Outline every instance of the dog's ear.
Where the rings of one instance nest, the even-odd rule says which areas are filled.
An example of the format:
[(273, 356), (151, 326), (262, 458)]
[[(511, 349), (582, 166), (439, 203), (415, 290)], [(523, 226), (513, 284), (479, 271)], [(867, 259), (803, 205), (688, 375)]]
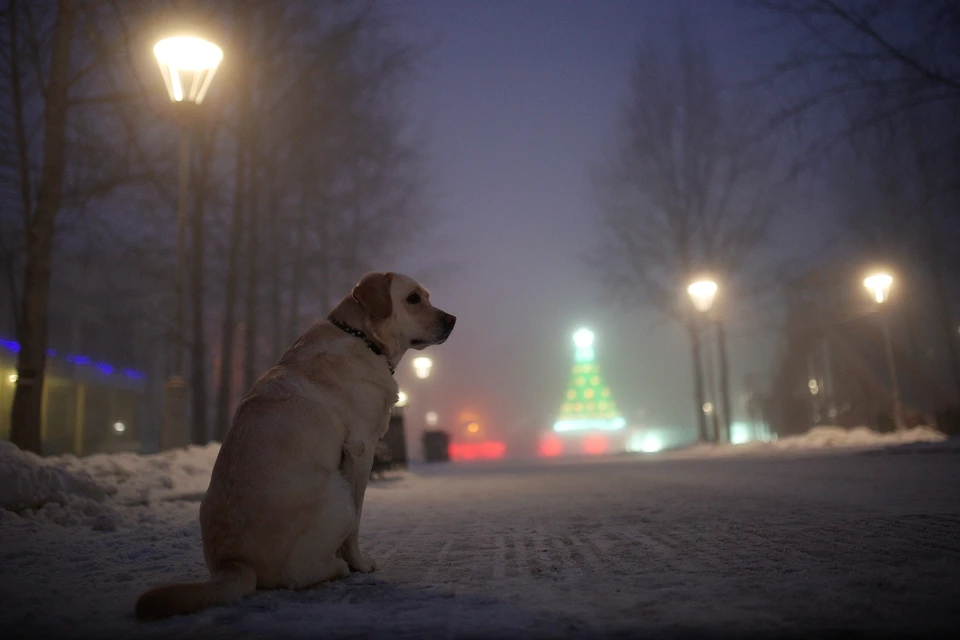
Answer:
[(351, 295), (368, 313), (374, 320), (383, 320), (390, 317), (392, 313), (392, 302), (390, 290), (394, 274), (390, 272), (376, 272), (366, 274), (354, 288)]

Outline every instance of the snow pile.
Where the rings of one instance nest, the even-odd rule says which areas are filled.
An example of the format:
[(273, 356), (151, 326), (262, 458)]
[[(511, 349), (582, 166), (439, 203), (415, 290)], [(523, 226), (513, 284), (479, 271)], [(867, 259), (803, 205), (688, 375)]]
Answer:
[(98, 482), (82, 469), (66, 470), (32, 453), (24, 452), (9, 442), (0, 442), (0, 518), (7, 518), (11, 512), (27, 517), (34, 515), (43, 519), (66, 526), (85, 525), (101, 530), (113, 530), (117, 526), (118, 518), (114, 510), (106, 504), (108, 496), (116, 491), (113, 487)]
[(100, 453), (79, 458), (70, 454), (49, 458), (52, 463), (70, 471), (84, 472), (114, 490), (116, 501), (126, 506), (149, 503), (158, 500), (172, 500), (188, 498), (199, 498), (207, 489), (213, 466), (220, 448), (220, 443), (212, 443), (205, 446), (191, 446), (148, 455), (125, 452), (108, 454)]
[(771, 442), (755, 441), (739, 444), (699, 444), (677, 452), (676, 455), (684, 457), (710, 457), (758, 453), (765, 454), (784, 452), (817, 451), (845, 448), (878, 448), (919, 443), (939, 443), (947, 440), (947, 436), (934, 428), (927, 426), (919, 426), (899, 431), (884, 433), (875, 431), (863, 426), (848, 428), (836, 426), (817, 426), (802, 434), (784, 437)]
[(198, 500), (206, 490), (219, 447), (218, 443), (200, 447), (193, 446), (151, 455), (140, 455), (132, 453), (96, 454), (80, 458), (70, 454), (45, 458), (21, 450), (10, 442), (0, 442), (0, 518), (7, 518), (12, 513), (25, 517), (33, 516), (64, 526), (87, 526), (101, 530), (114, 530), (120, 522), (117, 508), (148, 504), (152, 502), (184, 499)]

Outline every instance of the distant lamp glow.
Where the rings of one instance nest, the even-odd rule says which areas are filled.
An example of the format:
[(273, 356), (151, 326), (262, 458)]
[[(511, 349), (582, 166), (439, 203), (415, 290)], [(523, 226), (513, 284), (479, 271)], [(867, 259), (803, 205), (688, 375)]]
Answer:
[(551, 436), (541, 440), (539, 444), (539, 454), (544, 457), (552, 457), (559, 456), (563, 451), (563, 444), (559, 438)]
[(113, 429), (117, 434), (125, 432), (126, 428), (125, 424), (122, 422), (117, 421), (113, 425)]
[(811, 379), (808, 383), (808, 387), (810, 391), (811, 395), (817, 395), (819, 391), (819, 386), (817, 380)]
[(425, 356), (421, 356), (414, 359), (412, 363), (416, 377), (420, 379), (425, 379), (429, 377), (433, 363), (431, 358)]
[(428, 411), (425, 416), (426, 422), (429, 426), (436, 426), (439, 419), (438, 414), (434, 411)]
[(876, 303), (883, 303), (888, 299), (891, 286), (893, 282), (893, 278), (890, 274), (881, 272), (870, 275), (864, 279), (863, 284), (870, 292)]
[(621, 417), (616, 417), (611, 419), (576, 419), (558, 420), (554, 423), (553, 430), (558, 433), (567, 432), (594, 430), (609, 431), (622, 429), (625, 425), (625, 420)]
[(16, 383), (18, 379), (18, 374), (14, 373), (13, 373), (8, 376), (8, 381), (11, 383)]
[(198, 37), (190, 36), (177, 36), (163, 39), (156, 43), (154, 50), (170, 99), (174, 102), (190, 102), (198, 105), (202, 102), (219, 65), (223, 58), (222, 49), (213, 43)]
[(409, 398), (407, 393), (403, 390), (399, 390), (397, 396), (397, 400), (395, 404), (396, 407), (401, 408), (406, 407), (408, 403)]
[(653, 453), (661, 451), (663, 448), (663, 444), (660, 438), (652, 435), (645, 435), (641, 445), (641, 450), (646, 453)]
[(713, 406), (711, 402), (705, 402), (702, 407), (703, 412), (708, 415), (712, 413), (713, 411)]
[[(893, 418), (896, 430), (903, 430), (905, 425), (894, 356), (890, 333), (889, 320), (889, 308), (886, 313), (882, 314), (882, 327), (887, 361), (892, 390)], [(877, 304), (882, 305), (888, 298), (893, 281), (893, 277), (888, 273), (882, 271), (871, 274), (864, 279), (863, 284), (869, 290)]]
[(478, 422), (475, 421), (471, 422), (467, 425), (467, 431), (470, 433), (476, 433), (479, 431), (480, 427)]
[(703, 279), (692, 282), (687, 288), (687, 291), (692, 300), (694, 305), (699, 312), (708, 312), (712, 307), (714, 299), (718, 289), (718, 285), (714, 281), (707, 279)]

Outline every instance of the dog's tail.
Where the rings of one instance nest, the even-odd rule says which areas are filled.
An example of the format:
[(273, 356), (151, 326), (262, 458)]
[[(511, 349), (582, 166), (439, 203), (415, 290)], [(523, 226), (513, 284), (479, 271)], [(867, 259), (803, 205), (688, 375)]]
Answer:
[(215, 573), (210, 581), (204, 582), (169, 585), (152, 589), (142, 594), (136, 602), (135, 613), (138, 620), (153, 620), (180, 614), (192, 613), (208, 607), (233, 603), (255, 592), (256, 588), (256, 574), (252, 568), (236, 562), (223, 564)]

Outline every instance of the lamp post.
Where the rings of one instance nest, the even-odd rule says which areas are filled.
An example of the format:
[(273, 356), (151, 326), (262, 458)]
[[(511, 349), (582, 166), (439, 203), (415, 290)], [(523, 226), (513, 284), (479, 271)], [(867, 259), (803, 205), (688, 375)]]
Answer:
[[(710, 417), (715, 441), (720, 442), (720, 435), (715, 377), (711, 346), (709, 339), (703, 344), (704, 354), (704, 366), (706, 370), (708, 399), (700, 409)], [(688, 285), (687, 292), (698, 312), (708, 319), (719, 286), (711, 279), (699, 279)]]
[(164, 413), (160, 445), (162, 449), (187, 445), (190, 441), (187, 426), (187, 394), (183, 362), (184, 334), (184, 317), (186, 206), (189, 172), (189, 126), (196, 109), (203, 101), (223, 56), (222, 48), (197, 36), (182, 35), (161, 39), (153, 48), (170, 99), (177, 110), (177, 117), (180, 128), (179, 171), (176, 226), (177, 242), (175, 286), (175, 338), (173, 372), (165, 384)]
[(884, 339), (884, 343), (888, 368), (892, 390), (893, 418), (895, 429), (899, 431), (905, 428), (899, 386), (896, 371), (889, 325), (889, 309), (883, 308), (888, 300), (891, 287), (893, 283), (893, 277), (887, 272), (877, 272), (866, 277), (863, 282), (864, 287), (870, 292), (873, 299), (881, 309), (881, 323)]
[[(413, 359), (412, 364), (415, 376), (421, 380), (427, 380), (431, 374), (433, 363), (432, 358), (425, 356), (420, 356)], [(425, 425), (417, 441), (422, 442), (427, 427), (435, 426), (438, 420), (437, 414), (433, 411), (428, 411), (423, 414)], [(420, 398), (424, 400), (420, 405), (422, 410), (429, 408), (428, 395), (425, 389), (420, 394)], [(424, 459), (426, 458), (426, 451), (423, 451)]]

